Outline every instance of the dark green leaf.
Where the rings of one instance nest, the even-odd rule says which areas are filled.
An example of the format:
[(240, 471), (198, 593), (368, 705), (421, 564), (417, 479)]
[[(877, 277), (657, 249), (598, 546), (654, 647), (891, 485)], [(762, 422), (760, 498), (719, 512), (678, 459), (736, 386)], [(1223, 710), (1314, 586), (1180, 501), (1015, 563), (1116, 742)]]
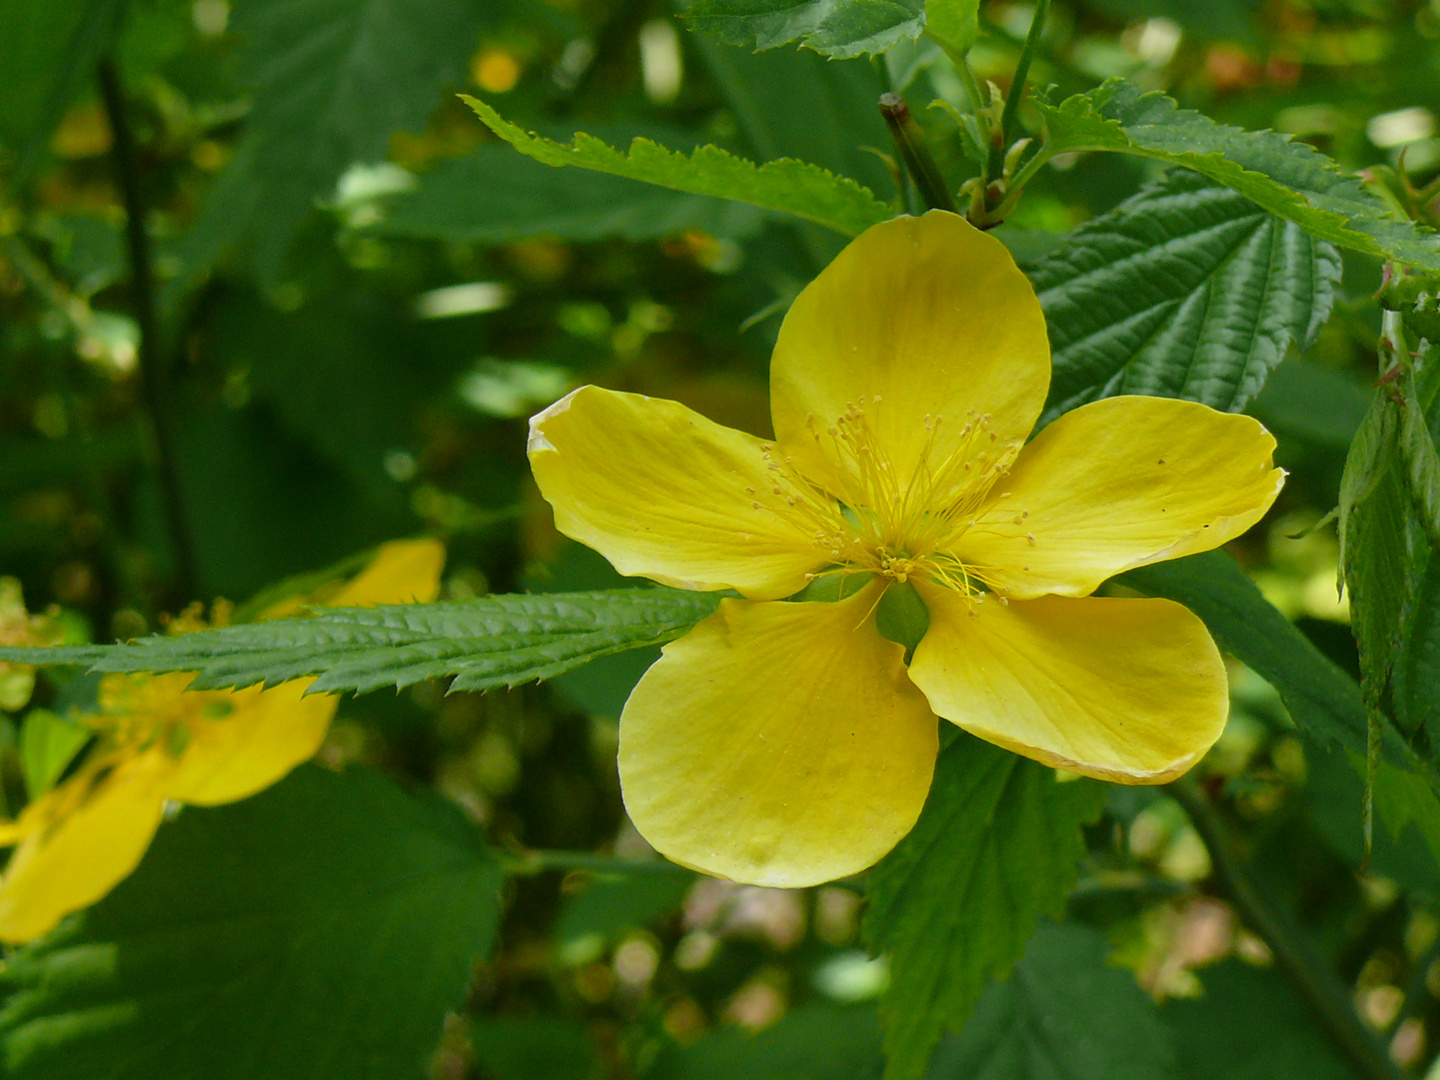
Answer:
[(160, 833), (141, 867), (98, 905), (8, 958), (1, 979), (9, 997), (0, 1013), (0, 1053), (12, 1080), (151, 1080), (155, 1078), (338, 1080), (420, 1076), (447, 1013), (460, 1005), (476, 959), (488, 953), (498, 921), (501, 872), (471, 825), (454, 808), (434, 798), (414, 800), (375, 774), (357, 770), (340, 774), (305, 765), (279, 785), (249, 800), (216, 809), (188, 808)]
[(1046, 314), (1055, 364), (1044, 422), (1085, 402), (1116, 394), (1145, 394), (1193, 399), (1224, 411), (1238, 411), (1256, 394), (1291, 346), (1308, 349), (1329, 315), (1342, 266), (1335, 248), (1259, 207), (1247, 198), (1186, 170), (1174, 170), (1164, 179), (1070, 235), (1064, 244), (1035, 265), (1030, 274)]
[(554, 929), (555, 940), (561, 945), (593, 935), (606, 939), (613, 939), (625, 931), (639, 929), (675, 910), (693, 885), (696, 878), (685, 873), (667, 874), (641, 872), (619, 876), (602, 876), (566, 900)]
[(763, 51), (796, 41), (826, 56), (838, 59), (883, 52), (904, 38), (916, 39), (925, 26), (925, 4), (916, 0), (698, 0), (685, 11), (685, 17), (697, 31), (709, 34), (725, 44)]
[(0, 0), (0, 72), (4, 72), (5, 90), (0, 96), (0, 142), (17, 155), (6, 181), (19, 187), (38, 165), (53, 132), (78, 89), (92, 80), (99, 60), (114, 45), (127, 7), (125, 0), (95, 0), (37, 3), (32, 0)]
[(1201, 998), (1175, 1000), (1165, 1005), (1162, 1016), (1174, 1031), (1182, 1075), (1189, 1080), (1356, 1080), (1356, 1074), (1332, 1046), (1326, 1034), (1278, 971), (1254, 968), (1232, 959), (1200, 973), (1206, 993)]
[[(720, 199), (672, 191), (625, 178), (554, 168), (518, 156), (508, 147), (488, 144), (469, 157), (448, 161), (423, 178), (417, 190), (396, 200), (381, 228), (393, 235), (495, 244), (544, 235), (572, 241), (590, 241), (614, 237), (633, 241), (648, 240), (698, 230), (725, 237), (744, 237), (759, 229), (764, 216), (753, 207)], [(609, 142), (602, 130), (595, 136)]]
[(1185, 605), (1202, 619), (1223, 650), (1245, 663), (1275, 687), (1296, 725), (1324, 743), (1365, 753), (1367, 723), (1358, 685), (1327, 658), (1269, 602), (1233, 559), (1219, 550), (1129, 571), (1117, 580), (1148, 595), (1164, 597)]
[(988, 981), (1007, 976), (1024, 951), (1041, 914), (1059, 915), (1075, 879), (1077, 862), (1085, 850), (1079, 826), (1098, 815), (1104, 800), (1104, 787), (1090, 780), (1058, 781), (1055, 771), (964, 734), (956, 734), (941, 752), (929, 798), (915, 829), (872, 871), (864, 929), (871, 946), (891, 956), (891, 986), (881, 1003), (890, 1080), (913, 1080), (923, 1075), (932, 1050), (946, 1028), (957, 1029), (967, 1021)]
[(1440, 746), (1440, 648), (1440, 559), (1432, 557), (1417, 587), (1404, 640), (1404, 645), (1393, 672), (1395, 708), (1402, 728), (1407, 731), (1425, 731), (1431, 748)]
[(573, 166), (643, 181), (688, 193), (732, 199), (768, 209), (789, 213), (822, 224), (845, 235), (856, 235), (868, 227), (893, 215), (891, 210), (860, 184), (805, 162), (783, 159), (758, 165), (713, 146), (701, 146), (688, 157), (642, 138), (635, 139), (625, 154), (581, 132), (569, 146), (532, 134), (502, 118), (493, 108), (475, 98), (464, 99), (496, 134), (530, 157), (552, 166)]
[(474, 1056), (490, 1080), (593, 1080), (605, 1074), (584, 1026), (578, 1023), (545, 1016), (485, 1018), (473, 1022), (468, 1029)]
[(1343, 451), (1348, 449), (1368, 409), (1370, 395), (1364, 384), (1357, 379), (1318, 364), (1294, 359), (1280, 363), (1247, 410), (1278, 435), (1297, 439), (1320, 447)]
[(1176, 1074), (1170, 1036), (1151, 1001), (1130, 972), (1107, 966), (1108, 945), (1097, 932), (1076, 923), (1057, 924), (1042, 920), (1010, 980), (990, 984), (960, 1035), (941, 1044), (931, 1063), (928, 1080), (1169, 1080)]
[(1111, 80), (1094, 90), (1070, 97), (1059, 104), (1037, 101), (1048, 131), (1047, 148), (1055, 152), (1112, 151), (1142, 156), (1187, 167), (1243, 194), (1266, 209), (1335, 244), (1425, 269), (1440, 269), (1440, 240), (1430, 231), (1394, 217), (1383, 202), (1317, 150), (1275, 132), (1251, 132), (1218, 123), (1194, 111), (1180, 109), (1173, 100), (1158, 92), (1147, 93), (1125, 80)]
[(467, 61), (476, 46), (478, 33), (495, 9), (483, 0), (434, 0), (418, 6), (401, 0), (251, 0), (236, 6), (233, 27), (246, 43), (240, 61), (242, 81), (254, 87), (254, 101), (239, 148), (212, 190), (184, 253), (188, 281), (204, 270), (216, 256), (233, 243), (251, 241), (262, 277), (273, 280), (280, 272), (293, 235), (317, 200), (332, 196), (338, 179), (351, 164), (383, 161), (393, 132), (420, 129), (440, 102), (443, 88), (464, 85)]
[(600, 656), (675, 639), (718, 607), (718, 595), (657, 587), (571, 594), (507, 594), (447, 603), (324, 609), (308, 618), (276, 620), (170, 637), (148, 637), (127, 645), (0, 649), (0, 658), (35, 664), (81, 664), (98, 671), (129, 672), (196, 671), (195, 690), (278, 683), (304, 676), (317, 676), (313, 691), (365, 691), (454, 676), (453, 690), (482, 690), (548, 678)]

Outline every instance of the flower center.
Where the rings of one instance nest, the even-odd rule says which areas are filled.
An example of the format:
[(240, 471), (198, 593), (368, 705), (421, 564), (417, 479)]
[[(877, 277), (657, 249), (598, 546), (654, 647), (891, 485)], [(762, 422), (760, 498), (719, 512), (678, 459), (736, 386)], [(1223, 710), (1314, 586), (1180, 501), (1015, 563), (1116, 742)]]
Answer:
[[(976, 598), (990, 587), (983, 569), (965, 563), (956, 553), (957, 542), (969, 529), (985, 527), (986, 520), (998, 514), (1021, 524), (1028, 514), (989, 496), (998, 481), (1007, 474), (1019, 449), (1018, 444), (1002, 443), (991, 429), (990, 416), (971, 412), (957, 434), (950, 435), (941, 416), (924, 417), (925, 439), (913, 466), (895, 460), (879, 433), (882, 399), (878, 396), (850, 405), (834, 424), (822, 430), (813, 415), (806, 422), (817, 448), (830, 465), (828, 482), (820, 483), (800, 472), (793, 459), (767, 443), (763, 449), (774, 482), (770, 494), (783, 502), (772, 509), (802, 518), (832, 566), (816, 575), (864, 571), (901, 583), (919, 576)], [(751, 489), (757, 509), (761, 496)]]

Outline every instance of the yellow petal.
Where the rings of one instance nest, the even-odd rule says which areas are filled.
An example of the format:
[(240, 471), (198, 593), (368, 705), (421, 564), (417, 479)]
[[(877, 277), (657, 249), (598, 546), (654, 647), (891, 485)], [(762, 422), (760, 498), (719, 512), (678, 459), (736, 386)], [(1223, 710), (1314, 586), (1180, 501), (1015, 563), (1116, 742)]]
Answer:
[(299, 679), (264, 691), (257, 687), (235, 692), (196, 692), (194, 696), (205, 700), (197, 709), (199, 716), (188, 724), (189, 735), (167, 783), (166, 795), (178, 801), (201, 805), (216, 805), (243, 799), (279, 781), (296, 766), (314, 756), (323, 743), (339, 699), (325, 694), (302, 695), (313, 679)]
[(959, 593), (922, 582), (917, 584), (930, 612), (930, 627), (913, 656), (909, 675), (939, 715), (981, 738), (1052, 766), (1119, 783), (1165, 783), (1189, 769), (1220, 736), (1228, 711), (1227, 681), (1222, 660), (1202, 622), (1186, 608), (1169, 600), (1047, 597), (1004, 605), (989, 596), (972, 609)]
[(367, 567), (337, 594), (325, 602), (331, 606), (381, 605), (433, 601), (438, 594), (440, 577), (445, 559), (445, 546), (435, 539), (396, 541), (382, 544)]
[(791, 887), (808, 886), (854, 873), (873, 864), (912, 828), (930, 786), (938, 740), (935, 716), (906, 677), (901, 647), (880, 637), (868, 612), (877, 599), (877, 585), (838, 603), (759, 603), (731, 600), (672, 645), (638, 683), (622, 713), (619, 752), (620, 775), (626, 807), (640, 833), (665, 856), (693, 869), (747, 883)]
[[(797, 297), (782, 325), (771, 366), (772, 413), (778, 443), (803, 472), (822, 484), (835, 474), (836, 462), (824, 433), (853, 404), (860, 405), (876, 442), (904, 484), (924, 456), (933, 471), (962, 447), (970, 413), (990, 415), (988, 433), (996, 435), (995, 449), (1019, 445), (1029, 435), (1047, 394), (1051, 356), (1043, 314), (1033, 289), (1000, 241), (979, 231), (959, 216), (934, 210), (919, 218), (902, 217), (874, 226), (857, 238)], [(933, 435), (927, 431), (926, 416), (943, 418)], [(818, 444), (810, 428), (811, 417), (822, 434)]]
[(0, 881), (0, 939), (8, 943), (26, 942), (49, 931), (63, 916), (98, 901), (138, 865), (161, 821), (164, 802), (162, 783), (168, 765), (157, 752), (153, 751), (118, 763), (108, 770), (86, 769), (32, 803), (20, 821), (29, 824), (29, 833), (12, 855)]
[(772, 599), (794, 594), (807, 584), (806, 573), (824, 564), (811, 532), (785, 511), (758, 438), (715, 424), (678, 403), (587, 386), (575, 391), (532, 419), (528, 454), (539, 489), (554, 508), (557, 529), (603, 554), (621, 574), (646, 576), (668, 585), (701, 590), (735, 589), (755, 599)]
[(1274, 438), (1253, 418), (1218, 412), (1204, 405), (1167, 398), (1128, 396), (1093, 402), (1058, 418), (1023, 450), (1009, 477), (996, 484), (977, 524), (964, 534), (954, 553), (993, 588), (1012, 597), (1030, 598), (1049, 593), (1086, 596), (1105, 579), (1127, 569), (1214, 548), (1245, 532), (1263, 516), (1283, 484), (1284, 472), (1273, 467)]

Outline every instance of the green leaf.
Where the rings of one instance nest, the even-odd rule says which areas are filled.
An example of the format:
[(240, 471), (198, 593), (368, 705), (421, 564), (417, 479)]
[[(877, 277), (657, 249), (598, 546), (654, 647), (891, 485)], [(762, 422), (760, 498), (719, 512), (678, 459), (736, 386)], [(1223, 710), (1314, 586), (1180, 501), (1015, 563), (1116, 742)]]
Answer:
[(568, 594), (507, 594), (446, 603), (322, 609), (308, 618), (276, 620), (170, 637), (154, 636), (123, 645), (0, 649), (0, 659), (35, 664), (77, 664), (108, 672), (196, 671), (192, 689), (237, 688), (262, 683), (270, 685), (305, 676), (318, 676), (311, 690), (365, 692), (387, 686), (406, 686), (425, 679), (454, 677), (451, 689), (477, 691), (548, 678), (598, 657), (675, 639), (718, 607), (719, 595), (658, 587)]
[(1355, 1080), (1356, 1074), (1333, 1047), (1330, 1038), (1277, 969), (1259, 969), (1232, 959), (1199, 972), (1205, 992), (1201, 998), (1173, 1000), (1161, 1012), (1174, 1033), (1181, 1073), (1188, 1080)]
[(1424, 732), (1430, 748), (1440, 747), (1440, 694), (1435, 693), (1440, 684), (1440, 559), (1431, 557), (1416, 590), (1407, 627), (1403, 636), (1404, 644), (1393, 671), (1394, 699), (1398, 719), (1404, 731)]
[(1047, 128), (1047, 152), (1110, 151), (1136, 155), (1187, 167), (1250, 198), (1264, 208), (1337, 245), (1426, 269), (1440, 269), (1440, 241), (1434, 233), (1392, 216), (1382, 199), (1365, 190), (1358, 179), (1342, 172), (1334, 162), (1307, 145), (1275, 132), (1250, 132), (1216, 122), (1194, 111), (1180, 109), (1173, 100), (1158, 92), (1144, 93), (1137, 85), (1116, 78), (1089, 92), (1072, 96), (1057, 105), (1044, 100), (1035, 101)]
[(1276, 434), (1331, 450), (1347, 451), (1369, 407), (1370, 395), (1368, 388), (1360, 380), (1316, 363), (1293, 359), (1282, 362), (1273, 372), (1263, 389), (1246, 410)]
[(555, 940), (562, 946), (592, 936), (611, 941), (626, 931), (642, 928), (676, 910), (695, 882), (695, 876), (683, 873), (667, 874), (641, 872), (615, 876), (603, 875), (566, 899), (554, 929)]
[(253, 0), (236, 6), (231, 28), (246, 42), (239, 60), (239, 80), (255, 89), (241, 144), (208, 196), (202, 215), (184, 246), (185, 283), (195, 280), (227, 247), (251, 242), (261, 278), (273, 280), (280, 274), (294, 233), (318, 200), (330, 197), (340, 176), (353, 164), (384, 161), (391, 136), (398, 130), (419, 131), (440, 102), (442, 89), (466, 84), (466, 66), (481, 29), (497, 10), (484, 0), (434, 0), (418, 6), (402, 0)]
[(1174, 1049), (1153, 1002), (1129, 972), (1107, 966), (1108, 944), (1096, 931), (1075, 923), (1057, 924), (1042, 920), (1010, 980), (989, 985), (960, 1036), (941, 1043), (930, 1065), (928, 1080), (1170, 1080), (1174, 1075)]
[(889, 1080), (913, 1080), (923, 1075), (931, 1052), (946, 1028), (959, 1029), (968, 1019), (988, 981), (1007, 976), (1024, 951), (1041, 914), (1060, 915), (1076, 875), (1076, 864), (1085, 851), (1079, 825), (1096, 818), (1104, 802), (1105, 787), (1090, 780), (1058, 781), (1055, 771), (957, 731), (938, 757), (932, 790), (916, 827), (871, 873), (864, 931), (873, 948), (890, 954), (892, 984), (881, 1002)]
[(979, 31), (979, 0), (927, 0), (925, 7), (925, 33), (941, 45), (950, 57), (963, 57), (975, 42)]
[(615, 237), (632, 241), (652, 240), (695, 229), (722, 237), (744, 238), (760, 228), (764, 215), (744, 204), (664, 189), (624, 178), (552, 168), (517, 156), (508, 146), (486, 145), (470, 156), (448, 161), (424, 176), (416, 190), (395, 200), (380, 229), (390, 235), (496, 244), (545, 235), (573, 241), (591, 241)]
[(878, 1071), (881, 1037), (875, 1011), (870, 1007), (842, 1006), (812, 1002), (789, 1012), (783, 1019), (757, 1034), (732, 1027), (710, 1034), (685, 1047), (669, 1046), (658, 1058), (654, 1069), (647, 1074), (648, 1080), (856, 1080), (872, 1080)]
[(79, 751), (90, 740), (92, 732), (83, 726), (64, 719), (45, 709), (34, 709), (26, 716), (21, 729), (19, 744), (20, 763), (29, 799), (34, 800), (53, 786)]
[(474, 961), (488, 953), (498, 922), (501, 873), (473, 826), (455, 808), (435, 798), (413, 799), (377, 775), (359, 769), (340, 774), (304, 765), (283, 782), (251, 799), (215, 809), (188, 808), (162, 830), (140, 868), (96, 906), (7, 958), (0, 984), (8, 996), (0, 1013), (0, 1051), (10, 1080), (150, 1080), (156, 1078), (339, 1080), (420, 1076), (447, 1013), (461, 1005)]
[(1379, 390), (1350, 449), (1341, 485), (1339, 508), (1340, 561), (1351, 606), (1351, 627), (1358, 647), (1365, 704), (1377, 724), (1391, 714), (1389, 696), (1391, 672), (1401, 645), (1409, 609), (1429, 557), (1428, 545), (1414, 517), (1399, 464), (1400, 409)]
[(1238, 411), (1256, 394), (1292, 344), (1303, 351), (1312, 344), (1330, 313), (1342, 266), (1334, 247), (1260, 208), (1246, 197), (1185, 170), (1176, 170), (1115, 209), (1072, 232), (1064, 244), (1033, 267), (1030, 275), (1046, 314), (1055, 364), (1044, 422), (1085, 402), (1116, 394), (1144, 394), (1193, 399), (1223, 411)]
[(580, 1023), (547, 1016), (521, 1017), (481, 1018), (468, 1025), (469, 1040), (476, 1060), (489, 1080), (598, 1080), (606, 1075), (584, 1026)]
[(884, 52), (900, 40), (917, 38), (925, 26), (926, 6), (923, 0), (697, 0), (683, 14), (694, 30), (711, 35), (724, 44), (757, 50), (766, 50), (796, 41), (834, 60)]
[(1364, 754), (1367, 743), (1367, 718), (1357, 684), (1328, 659), (1266, 599), (1231, 556), (1219, 550), (1132, 570), (1116, 580), (1147, 595), (1165, 597), (1185, 605), (1202, 619), (1222, 649), (1239, 659), (1275, 687), (1296, 725), (1324, 743)]
[(574, 166), (638, 180), (689, 193), (732, 199), (809, 219), (850, 237), (893, 215), (891, 209), (858, 183), (802, 161), (781, 159), (760, 166), (711, 145), (698, 148), (689, 157), (642, 138), (634, 139), (627, 154), (581, 132), (567, 146), (528, 132), (505, 120), (485, 102), (462, 95), (463, 99), (496, 134), (528, 156), (551, 166)]
[(127, 4), (124, 0), (90, 0), (83, 2), (36, 3), (31, 0), (0, 0), (0, 72), (5, 72), (5, 92), (0, 95), (0, 142), (14, 152), (15, 158), (6, 181), (18, 190), (41, 161), (53, 132), (78, 89), (92, 79), (99, 60), (112, 47), (120, 31)]

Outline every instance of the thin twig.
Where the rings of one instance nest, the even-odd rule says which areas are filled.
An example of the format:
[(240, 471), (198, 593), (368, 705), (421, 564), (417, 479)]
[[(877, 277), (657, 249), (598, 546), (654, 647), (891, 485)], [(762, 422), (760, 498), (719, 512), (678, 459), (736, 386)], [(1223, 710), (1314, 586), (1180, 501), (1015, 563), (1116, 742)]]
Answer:
[(194, 598), (196, 581), (194, 553), (185, 517), (172, 421), (169, 409), (168, 374), (160, 332), (145, 207), (134, 139), (125, 111), (124, 98), (116, 65), (110, 56), (98, 63), (98, 79), (113, 140), (115, 168), (126, 211), (126, 234), (131, 274), (131, 293), (140, 336), (138, 355), (142, 391), (153, 427), (159, 458), (159, 473), (168, 524), (177, 565), (178, 591), (183, 599)]
[(1383, 1045), (1365, 1028), (1356, 1013), (1350, 995), (1319, 952), (1304, 937), (1283, 908), (1250, 873), (1236, 853), (1227, 828), (1206, 795), (1191, 780), (1183, 778), (1168, 785), (1167, 790), (1184, 809), (1209, 852), (1214, 873), (1228, 897), (1254, 931), (1267, 943), (1277, 962), (1316, 1015), (1339, 1051), (1369, 1080), (1401, 1080), (1405, 1075), (1391, 1059)]

